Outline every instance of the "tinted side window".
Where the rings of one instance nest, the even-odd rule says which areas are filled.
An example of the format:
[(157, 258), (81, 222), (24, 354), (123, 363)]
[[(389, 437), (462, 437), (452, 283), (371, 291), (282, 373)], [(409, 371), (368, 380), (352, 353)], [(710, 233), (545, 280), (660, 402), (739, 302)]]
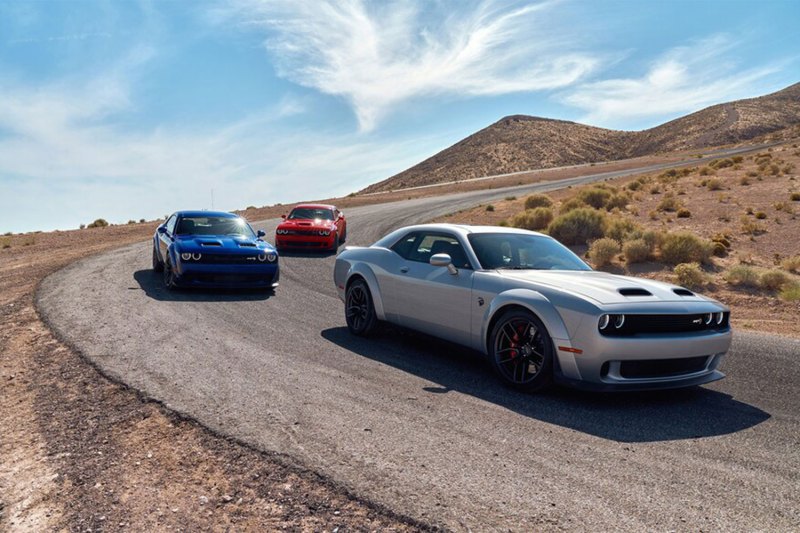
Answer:
[(410, 254), (420, 234), (417, 232), (412, 232), (404, 237), (392, 246), (391, 249), (399, 255), (405, 259), (409, 259)]
[(459, 268), (464, 268), (471, 269), (472, 267), (467, 258), (462, 247), (458, 241), (454, 236), (440, 233), (431, 233), (427, 234), (422, 234), (416, 241), (408, 257), (409, 260), (428, 263), (432, 255), (443, 253), (450, 255), (453, 265)]
[(176, 215), (172, 215), (168, 220), (166, 224), (166, 228), (169, 234), (173, 234), (175, 229), (177, 219)]

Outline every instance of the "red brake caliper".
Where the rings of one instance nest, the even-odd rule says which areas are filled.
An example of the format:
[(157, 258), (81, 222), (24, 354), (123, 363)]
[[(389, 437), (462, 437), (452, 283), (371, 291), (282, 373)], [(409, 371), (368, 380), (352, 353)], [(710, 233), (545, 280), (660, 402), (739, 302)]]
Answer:
[(510, 353), (512, 359), (518, 355), (518, 351), (514, 348), (517, 348), (520, 338), (520, 331), (515, 327), (515, 333), (511, 340), (510, 346), (512, 349)]

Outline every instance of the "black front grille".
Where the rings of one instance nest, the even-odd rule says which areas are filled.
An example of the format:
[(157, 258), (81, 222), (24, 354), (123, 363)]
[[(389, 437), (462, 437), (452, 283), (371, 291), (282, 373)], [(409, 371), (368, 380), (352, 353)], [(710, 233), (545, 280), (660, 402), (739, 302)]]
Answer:
[(625, 315), (623, 326), (616, 329), (613, 324), (615, 315), (611, 315), (611, 325), (600, 333), (607, 336), (629, 336), (641, 334), (684, 333), (707, 331), (726, 331), (729, 327), (729, 312), (724, 312), (722, 323), (718, 324), (713, 317), (710, 324), (705, 323), (707, 314), (657, 315)]
[(704, 370), (707, 365), (708, 357), (705, 356), (687, 358), (627, 361), (620, 362), (620, 375), (624, 378), (648, 378), (667, 377), (698, 372)]
[(317, 230), (305, 230), (295, 229), (293, 230), (285, 230), (287, 231), (286, 235), (292, 235), (319, 236), (319, 231)]
[(195, 282), (213, 284), (222, 284), (253, 283), (268, 285), (272, 284), (274, 277), (270, 274), (233, 274), (211, 273), (194, 272), (186, 274), (186, 281), (190, 283)]
[(231, 254), (206, 254), (204, 253), (198, 263), (205, 264), (256, 264), (260, 263), (255, 255)]

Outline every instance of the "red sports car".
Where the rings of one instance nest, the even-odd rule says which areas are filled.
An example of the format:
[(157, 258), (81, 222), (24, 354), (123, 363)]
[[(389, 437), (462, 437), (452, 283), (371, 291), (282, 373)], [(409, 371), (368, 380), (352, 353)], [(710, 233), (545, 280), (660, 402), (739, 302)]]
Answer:
[(340, 244), (346, 241), (347, 227), (345, 217), (335, 206), (320, 204), (302, 204), (294, 207), (288, 215), (281, 215), (285, 220), (279, 224), (276, 230), (275, 245), (280, 250), (292, 248), (337, 250)]

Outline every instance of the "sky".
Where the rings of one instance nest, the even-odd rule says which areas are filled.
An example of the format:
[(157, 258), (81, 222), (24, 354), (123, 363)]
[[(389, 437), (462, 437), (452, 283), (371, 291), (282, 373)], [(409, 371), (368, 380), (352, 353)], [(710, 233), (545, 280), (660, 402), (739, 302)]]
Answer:
[(404, 170), (507, 115), (523, 114), (570, 120), (613, 129), (641, 130), (720, 102), (767, 94), (800, 81), (800, 1), (648, 1), (350, 0), (220, 0), (216, 1), (52, 0), (0, 0), (0, 233), (74, 228), (102, 217), (113, 223), (159, 218), (179, 209), (234, 209), (345, 195)]

